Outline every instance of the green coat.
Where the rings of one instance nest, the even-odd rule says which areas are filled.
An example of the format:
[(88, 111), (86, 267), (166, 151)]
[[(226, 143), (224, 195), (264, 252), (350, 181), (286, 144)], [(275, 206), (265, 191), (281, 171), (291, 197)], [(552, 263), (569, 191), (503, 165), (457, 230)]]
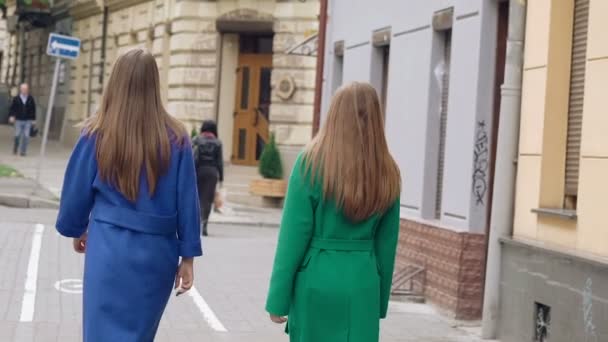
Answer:
[(377, 215), (358, 223), (351, 223), (336, 206), (334, 201), (322, 199), (322, 190), (320, 184), (312, 185), (309, 176), (303, 175), (301, 155), (296, 162), (289, 183), (266, 307), (269, 313), (279, 316), (288, 315), (288, 331), (291, 342), (373, 342), (379, 339), (379, 319), (386, 317), (398, 238), (400, 205), (398, 198), (386, 213)]

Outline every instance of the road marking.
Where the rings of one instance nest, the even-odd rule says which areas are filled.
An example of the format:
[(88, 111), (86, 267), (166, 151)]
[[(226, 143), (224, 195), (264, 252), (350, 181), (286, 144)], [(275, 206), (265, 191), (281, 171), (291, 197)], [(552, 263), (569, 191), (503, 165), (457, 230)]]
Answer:
[(203, 315), (205, 320), (211, 328), (217, 332), (227, 332), (227, 330), (214, 313), (195, 287), (192, 287), (187, 293), (192, 299)]
[(73, 294), (82, 294), (83, 290), (83, 283), (81, 279), (62, 279), (64, 280), (57, 281), (54, 286), (56, 290), (57, 290), (64, 293)]
[(37, 224), (33, 237), (31, 250), (27, 269), (25, 285), (25, 290), (22, 302), (20, 322), (32, 322), (35, 310), (36, 293), (38, 273), (40, 252), (44, 227), (42, 224)]

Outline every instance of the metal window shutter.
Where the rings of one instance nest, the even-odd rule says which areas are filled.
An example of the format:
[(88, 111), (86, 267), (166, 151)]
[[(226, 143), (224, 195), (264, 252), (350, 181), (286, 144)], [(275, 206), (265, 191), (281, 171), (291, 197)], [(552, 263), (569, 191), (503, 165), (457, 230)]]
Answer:
[(566, 155), (565, 182), (565, 194), (571, 196), (576, 196), (578, 192), (578, 187), (581, 137), (584, 91), (588, 24), (589, 6), (589, 0), (575, 0), (574, 18), (572, 48), (571, 73), (569, 96), (568, 121)]
[(440, 219), (441, 213), (444, 171), (445, 149), (447, 122), (449, 90), (450, 71), (451, 49), (451, 30), (445, 31), (444, 60), (444, 73), (442, 78), (441, 93), (440, 133), (439, 142), (439, 155), (437, 175), (437, 181), (435, 209), (435, 217)]

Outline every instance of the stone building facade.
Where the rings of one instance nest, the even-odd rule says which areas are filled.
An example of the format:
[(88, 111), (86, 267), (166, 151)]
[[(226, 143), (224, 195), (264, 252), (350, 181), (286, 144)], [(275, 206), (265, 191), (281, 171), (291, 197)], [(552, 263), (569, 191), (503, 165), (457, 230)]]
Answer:
[[(73, 62), (64, 62), (58, 100), (52, 135), (69, 143), (77, 137), (78, 129), (73, 126), (95, 112), (115, 58), (121, 51), (137, 46), (146, 47), (156, 56), (161, 75), (161, 89), (170, 113), (185, 123), (188, 129), (198, 128), (203, 119), (214, 119), (218, 121), (221, 138), (225, 145), (225, 160), (253, 166), (270, 132), (274, 132), (289, 167), (289, 162), (311, 136), (315, 65), (315, 57), (287, 55), (287, 50), (316, 32), (319, 1), (261, 0), (222, 0), (218, 1), (190, 0), (69, 0), (55, 2), (53, 13), (54, 23), (48, 28), (26, 30), (24, 39), (26, 46), (23, 57), (19, 56), (19, 33), (13, 33), (5, 46), (11, 55), (2, 64), (1, 80), (15, 87), (21, 79), (31, 82), (34, 93), (43, 101), (50, 85), (51, 61), (45, 54), (46, 40), (49, 32), (56, 31), (75, 36), (82, 40), (81, 56)], [(287, 96), (281, 96), (277, 86), (281, 82), (286, 82), (294, 88)], [(248, 100), (246, 108), (237, 108), (237, 95)], [(14, 1), (8, 1), (8, 15), (14, 12)], [(266, 39), (263, 52), (255, 45)], [(245, 79), (244, 69), (252, 69)], [(254, 66), (240, 65), (254, 61)], [(247, 53), (251, 58), (240, 58)], [(22, 60), (26, 67), (21, 69)]]
[(401, 279), (411, 279), (424, 297), (456, 319), (477, 319), (481, 318), (486, 240), (491, 204), (492, 172), (504, 62), (508, 8), (500, 1), (473, 1), (463, 0), (417, 1), (385, 0), (371, 2), (364, 0), (330, 0), (325, 51), (323, 98), (322, 108), (327, 109), (333, 93), (339, 86), (350, 81), (366, 81), (375, 86), (385, 107), (386, 133), (390, 149), (402, 172), (401, 229), (396, 275)]

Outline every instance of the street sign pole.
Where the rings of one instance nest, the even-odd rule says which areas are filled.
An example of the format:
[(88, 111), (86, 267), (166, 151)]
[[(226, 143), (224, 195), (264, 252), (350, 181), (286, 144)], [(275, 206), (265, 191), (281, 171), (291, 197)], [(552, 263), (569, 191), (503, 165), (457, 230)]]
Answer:
[(55, 98), (60, 66), (61, 62), (60, 58), (56, 58), (51, 90), (49, 96), (49, 98), (42, 139), (40, 151), (40, 156), (38, 162), (36, 174), (36, 180), (37, 184), (40, 184), (41, 170), (42, 168), (46, 150), (46, 148), (52, 113)]
[(36, 173), (36, 181), (39, 187), (41, 185), (41, 173), (45, 156), (49, 130), (57, 87), (59, 74), (61, 63), (61, 59), (77, 59), (80, 53), (81, 42), (78, 38), (52, 33), (49, 36), (47, 48), (47, 55), (51, 56), (56, 58), (54, 71), (45, 120), (39, 158)]

